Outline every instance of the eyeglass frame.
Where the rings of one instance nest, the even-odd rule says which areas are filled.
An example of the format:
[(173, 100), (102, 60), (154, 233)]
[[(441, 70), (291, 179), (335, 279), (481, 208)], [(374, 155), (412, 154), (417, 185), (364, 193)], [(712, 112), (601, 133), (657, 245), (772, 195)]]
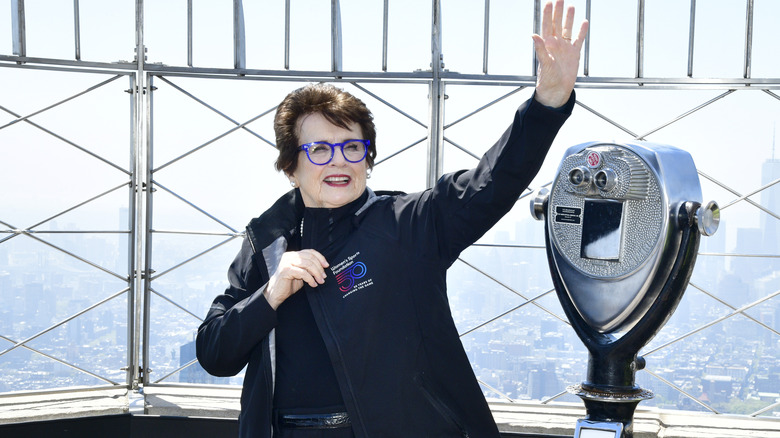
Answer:
[[(327, 165), (332, 161), (335, 155), (335, 150), (338, 146), (341, 150), (342, 155), (347, 162), (354, 163), (358, 163), (366, 159), (370, 145), (370, 140), (364, 139), (351, 139), (338, 143), (331, 143), (324, 141), (311, 142), (301, 145), (296, 149), (299, 151), (305, 151), (308, 159), (313, 165)], [(315, 163), (309, 154), (309, 147), (314, 146), (315, 145), (328, 145), (331, 152), (330, 157), (325, 163)], [(364, 154), (359, 160), (354, 161), (347, 158), (344, 152), (344, 146), (353, 142), (361, 142), (364, 146)]]

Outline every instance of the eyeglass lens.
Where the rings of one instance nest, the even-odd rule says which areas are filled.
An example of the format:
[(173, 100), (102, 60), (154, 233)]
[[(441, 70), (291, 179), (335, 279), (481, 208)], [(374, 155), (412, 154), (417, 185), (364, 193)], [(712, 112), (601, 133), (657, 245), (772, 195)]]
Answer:
[(332, 145), (328, 143), (321, 143), (309, 144), (307, 149), (308, 155), (312, 162), (316, 164), (326, 164), (331, 160), (333, 152), (332, 150), (333, 146), (340, 146), (344, 157), (347, 161), (354, 162), (359, 162), (365, 157), (366, 151), (366, 146), (361, 142), (353, 141), (342, 144)]

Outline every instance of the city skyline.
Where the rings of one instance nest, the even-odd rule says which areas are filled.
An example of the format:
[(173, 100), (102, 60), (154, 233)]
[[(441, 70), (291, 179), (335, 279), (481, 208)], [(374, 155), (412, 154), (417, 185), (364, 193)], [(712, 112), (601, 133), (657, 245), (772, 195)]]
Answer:
[[(543, 249), (520, 250), (485, 246), (468, 248), (461, 258), (530, 298), (542, 294), (538, 302), (555, 313), (549, 314), (530, 305), (462, 337), (463, 344), (489, 399), (541, 400), (560, 395), (567, 385), (579, 383), (584, 377), (588, 354), (568, 324), (553, 294), (547, 294), (549, 275)], [(775, 382), (780, 381), (780, 338), (754, 322), (741, 317), (725, 321), (726, 330), (717, 325), (698, 336), (647, 356), (649, 370), (681, 389), (718, 406), (718, 411), (741, 394), (765, 401), (778, 391)], [(0, 246), (0, 306), (0, 334), (8, 339), (23, 340), (63, 318), (89, 307), (92, 302), (121, 290), (123, 282), (55, 250), (40, 252), (9, 249), (7, 244)], [(756, 239), (749, 227), (735, 230), (750, 241), (751, 246), (738, 240), (734, 248), (725, 247), (725, 239), (703, 238), (700, 256), (685, 296), (669, 323), (643, 351), (652, 349), (723, 315), (724, 307), (713, 300), (714, 296), (736, 309), (780, 288), (780, 277), (769, 259), (724, 257), (741, 249), (768, 254), (775, 243), (768, 239)], [(184, 264), (172, 278), (155, 281), (151, 309), (149, 350), (154, 381), (194, 360), (193, 339), (199, 321), (192, 315), (204, 316), (211, 298), (223, 289), (225, 263), (236, 243), (200, 263)], [(126, 355), (127, 299), (119, 296), (27, 345), (120, 384)], [(452, 309), (459, 331), (467, 332), (524, 301), (461, 262), (457, 262), (448, 279)], [(43, 389), (52, 384), (63, 387), (100, 384), (107, 382), (26, 350), (0, 357), (1, 368), (13, 370), (0, 392)], [(126, 236), (117, 233), (118, 239), (98, 234), (82, 241), (71, 235), (72, 251), (91, 262), (109, 267), (115, 263)], [(653, 376), (640, 372), (637, 383), (647, 385), (659, 395), (645, 405), (698, 410), (705, 409)], [(538, 246), (538, 223), (529, 217), (515, 223), (514, 236), (499, 229), (483, 240), (518, 246)], [(188, 247), (162, 245), (153, 256), (161, 270), (176, 265), (200, 250), (192, 241)], [(211, 379), (195, 363), (161, 383), (240, 384), (241, 378)], [(747, 314), (776, 331), (780, 325), (780, 302), (769, 300), (766, 305), (749, 310)], [(718, 344), (732, 345), (734, 356), (715, 355), (715, 359), (705, 360)], [(780, 160), (767, 160), (762, 168), (770, 180), (780, 169)], [(771, 210), (780, 201), (779, 192), (762, 198), (762, 205)], [(745, 283), (745, 278), (753, 278), (766, 290), (759, 291)], [(55, 221), (48, 226), (51, 232), (69, 228)], [(759, 402), (746, 403), (730, 409), (749, 409)], [(117, 209), (120, 228), (127, 209)], [(82, 296), (77, 291), (94, 290), (96, 295)], [(576, 397), (565, 395), (559, 401), (575, 402)], [(747, 277), (735, 276), (735, 270), (741, 270)], [(713, 296), (698, 291), (699, 287)]]

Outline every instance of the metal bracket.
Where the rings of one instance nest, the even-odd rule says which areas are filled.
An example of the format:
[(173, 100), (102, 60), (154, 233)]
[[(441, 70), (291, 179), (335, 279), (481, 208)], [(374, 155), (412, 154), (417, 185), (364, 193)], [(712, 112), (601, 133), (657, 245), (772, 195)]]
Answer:
[[(157, 87), (153, 86), (151, 87), (143, 87), (140, 89), (142, 94), (146, 94), (149, 90), (153, 91), (157, 91)], [(137, 85), (133, 88), (132, 88), (124, 90), (126, 93), (130, 94), (134, 94), (138, 92), (139, 91), (139, 87)]]
[(140, 278), (146, 280), (144, 279), (148, 279), (152, 277), (152, 275), (156, 273), (156, 270), (152, 269), (148, 269), (146, 270), (140, 271)]
[[(139, 366), (138, 369), (138, 374), (139, 380), (143, 380), (144, 375), (144, 371), (143, 367)], [(125, 371), (125, 372), (129, 370), (129, 367), (125, 366), (120, 368), (120, 371)], [(146, 373), (150, 374), (154, 371), (152, 369), (148, 369)]]

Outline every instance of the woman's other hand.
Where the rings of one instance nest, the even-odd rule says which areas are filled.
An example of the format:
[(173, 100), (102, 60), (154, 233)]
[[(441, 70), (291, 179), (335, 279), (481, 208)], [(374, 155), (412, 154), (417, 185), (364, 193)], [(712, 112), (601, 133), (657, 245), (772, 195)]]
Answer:
[(538, 61), (538, 66), (536, 90), (536, 100), (547, 106), (556, 108), (565, 104), (570, 96), (577, 78), (581, 48), (587, 34), (588, 26), (587, 20), (582, 21), (578, 35), (573, 40), (574, 6), (569, 6), (566, 11), (565, 24), (563, 20), (564, 10), (564, 0), (556, 0), (555, 5), (550, 1), (544, 7), (542, 15), (541, 35), (533, 35), (535, 50)]
[(284, 253), (276, 270), (269, 280), (263, 293), (270, 306), (275, 309), (288, 298), (302, 288), (304, 283), (314, 287), (324, 283), (326, 278), (325, 270), (329, 265), (323, 255), (311, 249)]

